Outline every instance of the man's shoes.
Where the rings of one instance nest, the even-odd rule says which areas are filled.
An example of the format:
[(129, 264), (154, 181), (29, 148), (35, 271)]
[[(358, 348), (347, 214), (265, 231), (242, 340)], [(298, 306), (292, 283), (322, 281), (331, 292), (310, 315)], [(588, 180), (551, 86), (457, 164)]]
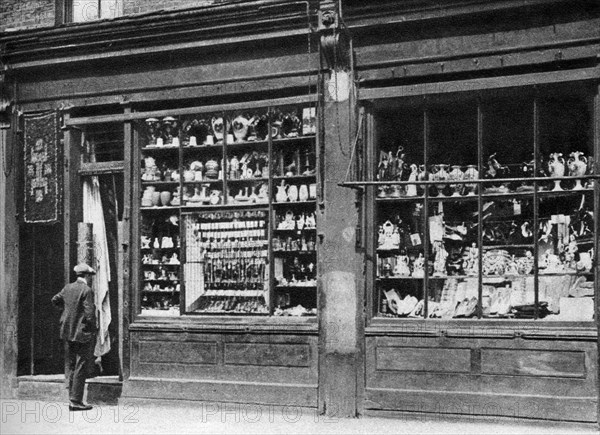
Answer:
[(84, 411), (91, 410), (93, 407), (91, 405), (83, 404), (84, 403), (78, 404), (74, 403), (70, 403), (69, 406), (69, 410), (72, 411)]

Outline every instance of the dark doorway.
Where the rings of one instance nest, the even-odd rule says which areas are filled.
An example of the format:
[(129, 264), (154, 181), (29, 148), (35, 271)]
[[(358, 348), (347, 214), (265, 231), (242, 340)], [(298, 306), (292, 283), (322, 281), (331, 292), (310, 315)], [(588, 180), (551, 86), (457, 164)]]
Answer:
[(60, 291), (64, 285), (63, 278), (63, 226), (59, 224), (54, 225), (24, 224), (20, 230), (19, 289), (18, 346), (18, 375), (51, 374), (62, 373), (64, 368), (62, 342), (59, 338), (59, 325), (60, 311), (51, 304), (51, 297)]

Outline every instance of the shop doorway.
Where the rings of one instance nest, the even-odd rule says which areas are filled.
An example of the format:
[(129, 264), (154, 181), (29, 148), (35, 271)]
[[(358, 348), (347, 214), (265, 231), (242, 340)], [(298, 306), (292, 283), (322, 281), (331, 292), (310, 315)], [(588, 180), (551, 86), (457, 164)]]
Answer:
[[(64, 370), (63, 344), (59, 337), (59, 328), (60, 310), (52, 306), (51, 299), (65, 284), (63, 276), (64, 262), (64, 237), (63, 224), (54, 225), (24, 225), (20, 230), (19, 293), (18, 376), (35, 375), (62, 374)], [(101, 365), (92, 367), (92, 374), (96, 376), (120, 376), (119, 342), (119, 303), (122, 257), (119, 249), (122, 245), (119, 229), (123, 218), (123, 172), (97, 175), (104, 219), (111, 279), (108, 284), (110, 311), (112, 318), (108, 328), (111, 349), (102, 358)]]

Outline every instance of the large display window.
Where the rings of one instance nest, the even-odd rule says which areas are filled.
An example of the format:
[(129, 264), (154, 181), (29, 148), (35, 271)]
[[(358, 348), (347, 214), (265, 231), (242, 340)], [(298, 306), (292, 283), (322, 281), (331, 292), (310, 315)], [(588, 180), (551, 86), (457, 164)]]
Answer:
[(594, 210), (598, 210), (599, 190), (592, 167), (599, 151), (594, 149), (594, 89), (583, 86), (520, 89), (388, 100), (374, 105), (371, 111), (373, 131), (371, 143), (373, 181), (372, 185), (373, 249), (372, 283), (375, 315), (381, 317), (444, 319), (534, 319), (548, 321), (592, 321), (594, 313), (594, 259), (598, 245)]
[(297, 316), (311, 316), (317, 313), (317, 164), (316, 105), (304, 103), (261, 107), (248, 110), (227, 110), (149, 117), (138, 123), (133, 147), (139, 155), (139, 276), (141, 314), (146, 315), (214, 314)]

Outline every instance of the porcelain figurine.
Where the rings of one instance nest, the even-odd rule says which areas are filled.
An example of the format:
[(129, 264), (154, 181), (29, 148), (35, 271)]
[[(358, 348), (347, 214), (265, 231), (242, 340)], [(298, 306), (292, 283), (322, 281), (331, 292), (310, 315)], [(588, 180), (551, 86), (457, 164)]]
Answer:
[(410, 276), (409, 260), (408, 256), (404, 255), (400, 255), (396, 256), (396, 264), (393, 270), (393, 274), (396, 276)]
[[(567, 162), (567, 166), (569, 170), (569, 176), (577, 177), (581, 177), (586, 174), (588, 161), (582, 152), (577, 151), (570, 153), (570, 157)], [(578, 178), (574, 187), (573, 190), (579, 190), (583, 189), (581, 179)]]
[(425, 260), (423, 254), (424, 253), (419, 253), (419, 256), (415, 259), (413, 263), (413, 267), (412, 276), (416, 278), (423, 278), (424, 276), (424, 272)]
[[(418, 166), (414, 163), (410, 165), (411, 173), (410, 173), (408, 181), (412, 181), (416, 182), (418, 177)], [(417, 196), (417, 186), (414, 184), (410, 184), (406, 186), (406, 196)]]
[[(550, 159), (548, 163), (548, 167), (549, 173), (551, 177), (563, 177), (565, 173), (565, 161), (561, 153), (550, 153)], [(554, 180), (554, 187), (551, 191), (561, 191), (563, 190), (560, 184), (560, 180)]]

